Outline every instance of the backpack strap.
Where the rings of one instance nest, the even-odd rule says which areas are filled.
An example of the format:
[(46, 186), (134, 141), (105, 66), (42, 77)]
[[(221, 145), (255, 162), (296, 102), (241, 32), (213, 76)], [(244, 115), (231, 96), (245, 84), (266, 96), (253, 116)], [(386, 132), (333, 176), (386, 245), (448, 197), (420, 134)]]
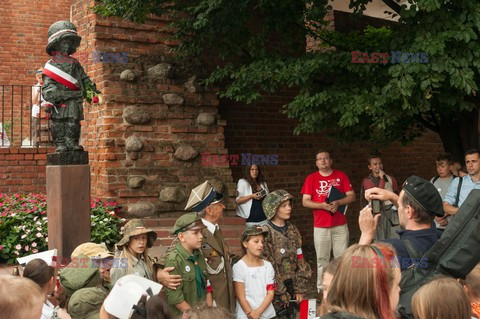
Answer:
[(440, 176), (438, 175), (436, 175), (433, 179), (431, 183), (433, 184), (437, 181)]
[(459, 185), (458, 183), (456, 198), (454, 206), (457, 207), (458, 207), (459, 199), (462, 185), (463, 179), (463, 177), (459, 177)]
[(417, 249), (416, 249), (411, 241), (407, 239), (403, 240), (403, 241), (406, 247), (408, 253), (410, 257), (411, 258), (415, 260), (416, 260), (423, 256), (422, 255), (418, 253)]

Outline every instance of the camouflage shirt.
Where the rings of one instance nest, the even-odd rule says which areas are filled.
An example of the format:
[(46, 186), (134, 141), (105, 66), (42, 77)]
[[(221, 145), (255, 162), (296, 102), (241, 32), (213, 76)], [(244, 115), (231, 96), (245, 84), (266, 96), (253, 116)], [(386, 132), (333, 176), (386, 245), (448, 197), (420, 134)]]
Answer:
[(295, 294), (302, 294), (306, 292), (307, 283), (311, 276), (311, 272), (310, 265), (305, 261), (301, 250), (302, 244), (301, 236), (296, 226), (287, 221), (284, 227), (281, 228), (273, 226), (270, 221), (264, 228), (268, 229), (269, 234), (265, 239), (265, 247), (263, 252), (264, 258), (271, 262), (275, 271), (275, 278), (277, 285), (276, 294), (280, 294), (286, 297), (281, 299), (287, 301), (295, 296), (289, 296), (287, 289), (284, 284), (285, 279), (293, 279), (293, 289)]

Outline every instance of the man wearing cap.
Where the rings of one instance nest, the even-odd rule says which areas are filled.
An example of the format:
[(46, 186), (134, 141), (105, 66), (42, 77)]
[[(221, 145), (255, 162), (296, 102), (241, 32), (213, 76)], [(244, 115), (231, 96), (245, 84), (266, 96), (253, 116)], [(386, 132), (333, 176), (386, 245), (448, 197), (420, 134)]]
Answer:
[(193, 189), (188, 200), (185, 210), (190, 209), (199, 213), (206, 228), (202, 231), (204, 239), (201, 250), (207, 262), (207, 268), (210, 280), (213, 290), (213, 299), (216, 305), (227, 309), (233, 313), (235, 309), (235, 300), (232, 275), (231, 259), (228, 246), (225, 242), (218, 223), (222, 218), (225, 207), (223, 203), (223, 194), (219, 193), (207, 181)]
[[(435, 215), (440, 217), (444, 215), (442, 200), (434, 185), (422, 178), (415, 176), (410, 176), (405, 182), (399, 196), (390, 191), (378, 188), (373, 188), (366, 191), (365, 196), (366, 200), (376, 199), (384, 201), (389, 200), (398, 207), (398, 211), (400, 226), (405, 230), (399, 231), (400, 239), (386, 239), (381, 241), (391, 244), (396, 249), (399, 264), (402, 270), (406, 269), (414, 263), (420, 262), (411, 258), (407, 249), (408, 241), (420, 256), (430, 249), (434, 245), (438, 238), (436, 230), (432, 225)], [(366, 245), (371, 244), (377, 225), (380, 215), (373, 217), (371, 208), (367, 206), (360, 211), (359, 222), (361, 233), (359, 244)]]
[(182, 283), (175, 290), (169, 289), (166, 290), (167, 300), (172, 318), (180, 318), (183, 313), (205, 302), (208, 306), (212, 306), (212, 289), (209, 283), (208, 278), (207, 266), (200, 250), (203, 239), (202, 231), (205, 227), (197, 213), (187, 213), (178, 218), (170, 232), (178, 238), (175, 249), (170, 252), (165, 263), (165, 267), (174, 267), (172, 273), (182, 276)]

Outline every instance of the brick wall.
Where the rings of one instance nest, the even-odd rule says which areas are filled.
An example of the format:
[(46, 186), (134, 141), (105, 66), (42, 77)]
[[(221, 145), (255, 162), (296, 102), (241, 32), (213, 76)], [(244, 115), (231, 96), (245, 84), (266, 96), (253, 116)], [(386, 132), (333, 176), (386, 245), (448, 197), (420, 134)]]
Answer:
[(30, 138), (30, 86), (36, 83), (34, 72), (50, 58), (45, 51), (48, 27), (56, 20), (69, 19), (70, 0), (36, 0), (32, 1), (20, 0), (7, 0), (0, 2), (0, 100), (0, 122), (9, 124), (10, 129), (6, 133), (12, 144), (11, 148), (0, 148), (0, 192), (5, 193), (25, 192), (46, 193), (45, 178), (46, 153), (53, 149), (41, 148), (20, 148), (20, 142), (26, 138)]
[[(201, 165), (201, 153), (227, 154), (223, 135), (225, 123), (218, 115), (218, 101), (215, 90), (206, 90), (198, 85), (194, 79), (197, 69), (191, 63), (173, 58), (168, 51), (172, 44), (166, 40), (166, 35), (159, 30), (168, 22), (162, 17), (151, 17), (143, 24), (135, 24), (115, 17), (105, 18), (93, 14), (88, 8), (93, 5), (94, 1), (75, 1), (73, 5), (73, 19), (82, 37), (80, 52), (118, 53), (128, 57), (128, 61), (109, 63), (93, 63), (89, 60), (82, 63), (88, 74), (103, 94), (106, 103), (85, 108), (86, 117), (82, 138), (89, 153), (92, 176), (91, 194), (96, 197), (115, 200), (122, 205), (127, 217), (144, 217), (159, 235), (156, 245), (169, 243), (168, 232), (173, 225), (174, 219), (182, 213), (191, 189), (207, 179), (233, 195), (234, 187), (229, 167), (206, 167)], [(228, 234), (238, 242), (239, 230), (232, 230)], [(242, 220), (225, 218), (225, 223), (236, 225)], [(130, 73), (132, 79), (126, 79), (120, 75)], [(230, 212), (234, 201), (228, 201)]]
[(44, 65), (49, 58), (45, 51), (47, 40), (47, 31), (49, 26), (54, 22), (58, 20), (69, 20), (71, 0), (6, 0), (0, 2), (0, 84), (5, 84), (9, 85), (13, 84), (32, 85), (36, 83), (34, 73), (39, 67)]
[(0, 193), (46, 193), (46, 178), (45, 174), (46, 168), (46, 154), (54, 149), (40, 148), (25, 148), (11, 147), (9, 148), (0, 148)]
[[(311, 243), (313, 239), (312, 225), (313, 221), (312, 212), (302, 207), (300, 193), (305, 177), (316, 170), (315, 161), (315, 156), (318, 149), (326, 147), (332, 149), (333, 168), (344, 171), (349, 177), (358, 198), (348, 209), (347, 213), (351, 239), (355, 239), (359, 236), (358, 221), (359, 202), (358, 197), (361, 181), (369, 172), (366, 162), (366, 158), (372, 150), (372, 146), (365, 143), (350, 143), (346, 145), (340, 145), (333, 140), (327, 138), (321, 133), (296, 136), (292, 134), (295, 122), (280, 113), (281, 107), (289, 101), (291, 92), (281, 92), (276, 96), (269, 97), (266, 101), (247, 106), (238, 104), (228, 101), (222, 101), (220, 105), (220, 115), (228, 122), (225, 131), (226, 145), (230, 154), (250, 153), (255, 154), (279, 154), (278, 166), (262, 166), (270, 190), (285, 189), (294, 195), (293, 220), (301, 231), (307, 243)], [(408, 147), (397, 145), (381, 150), (385, 169), (387, 173), (396, 177), (400, 187), (407, 177), (413, 174), (426, 178), (430, 178), (436, 174), (435, 158), (443, 150), (440, 140), (435, 134), (428, 132)], [(234, 182), (242, 177), (244, 166), (231, 166)]]

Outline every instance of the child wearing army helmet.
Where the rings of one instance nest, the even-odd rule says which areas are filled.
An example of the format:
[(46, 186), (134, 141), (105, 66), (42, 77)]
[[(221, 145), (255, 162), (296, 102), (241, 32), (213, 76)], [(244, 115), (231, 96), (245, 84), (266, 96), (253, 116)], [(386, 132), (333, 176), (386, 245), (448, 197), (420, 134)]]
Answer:
[(170, 252), (165, 262), (165, 267), (174, 267), (172, 274), (180, 275), (182, 279), (181, 285), (174, 289), (167, 288), (166, 293), (167, 301), (172, 318), (181, 318), (183, 313), (187, 312), (191, 309), (205, 303), (209, 306), (213, 304), (212, 293), (212, 289), (208, 280), (208, 275), (206, 263), (199, 249), (201, 248), (203, 238), (202, 229), (206, 227), (201, 220), (197, 213), (187, 213), (178, 218), (171, 232), (179, 239), (174, 249)]
[(273, 304), (278, 318), (287, 317), (290, 315), (289, 310), (289, 303), (291, 299), (296, 300), (299, 304), (302, 300), (306, 291), (307, 283), (311, 276), (311, 270), (309, 264), (304, 260), (302, 250), (302, 239), (299, 231), (296, 226), (289, 222), (292, 212), (292, 206), (291, 201), (293, 196), (284, 190), (276, 190), (266, 196), (262, 204), (264, 209), (265, 214), (268, 220), (268, 224), (263, 227), (269, 232), (265, 239), (264, 258), (272, 263), (275, 271), (275, 279), (278, 285), (274, 296)]

